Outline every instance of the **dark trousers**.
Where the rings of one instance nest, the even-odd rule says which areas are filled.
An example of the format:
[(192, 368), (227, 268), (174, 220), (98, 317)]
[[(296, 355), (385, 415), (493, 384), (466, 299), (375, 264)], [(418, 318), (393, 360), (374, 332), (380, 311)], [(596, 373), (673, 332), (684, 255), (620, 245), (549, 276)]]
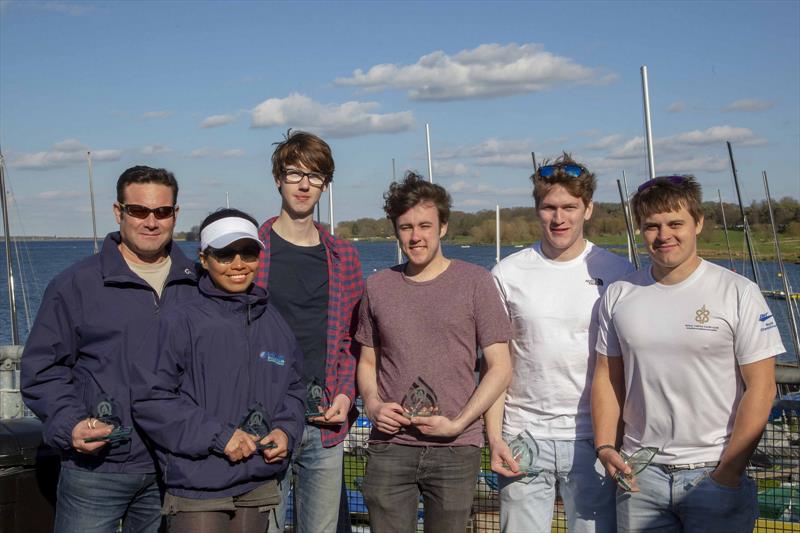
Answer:
[(481, 449), (474, 446), (412, 446), (384, 443), (372, 443), (368, 448), (363, 492), (370, 519), (370, 526), (372, 533), (408, 533), (416, 530), (419, 498), (422, 494), (424, 506), (424, 528), (426, 533), (462, 533), (466, 530), (481, 462)]

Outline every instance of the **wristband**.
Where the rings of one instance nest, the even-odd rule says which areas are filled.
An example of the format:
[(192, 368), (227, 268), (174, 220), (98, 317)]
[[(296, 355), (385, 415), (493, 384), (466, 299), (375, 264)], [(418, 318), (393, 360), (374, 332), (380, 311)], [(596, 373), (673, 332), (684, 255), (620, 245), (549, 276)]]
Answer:
[(605, 449), (612, 449), (616, 450), (615, 446), (611, 444), (604, 444), (606, 445), (602, 445), (595, 448), (595, 452), (598, 457), (600, 452)]

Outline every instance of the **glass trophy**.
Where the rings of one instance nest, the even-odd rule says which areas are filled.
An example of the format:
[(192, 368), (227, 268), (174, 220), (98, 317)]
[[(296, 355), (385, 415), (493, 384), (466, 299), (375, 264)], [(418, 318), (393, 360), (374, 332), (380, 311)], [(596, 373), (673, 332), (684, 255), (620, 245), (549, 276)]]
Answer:
[(120, 407), (113, 398), (107, 396), (100, 398), (93, 410), (92, 417), (105, 424), (113, 426), (112, 432), (108, 435), (99, 437), (91, 437), (83, 440), (85, 442), (98, 442), (121, 443), (129, 441), (132, 430), (132, 426), (122, 426), (120, 415)]
[[(522, 481), (524, 483), (529, 482), (538, 476), (541, 470), (534, 467), (539, 454), (539, 448), (536, 439), (526, 430), (519, 434), (507, 443), (513, 458), (517, 462), (519, 469), (519, 474), (523, 476)], [(503, 464), (505, 468), (510, 469), (508, 464)]]
[[(323, 416), (325, 411), (329, 406), (329, 402), (327, 402), (326, 394), (324, 386), (315, 378), (307, 384), (307, 406), (305, 414), (306, 421), (312, 418)], [(323, 422), (314, 422), (317, 423), (325, 423)]]
[(401, 405), (404, 411), (404, 415), (409, 418), (427, 416), (431, 416), (439, 414), (439, 409), (437, 395), (427, 383), (419, 376), (414, 382), (404, 397)]
[[(270, 427), (263, 406), (258, 402), (246, 413), (238, 427), (246, 433), (257, 436), (259, 441), (265, 437), (270, 433)], [(257, 441), (256, 446), (258, 452), (268, 449), (276, 448), (278, 446), (273, 442), (263, 444)]]
[(630, 474), (624, 474), (618, 471), (615, 476), (615, 480), (622, 489), (629, 492), (640, 492), (636, 481), (635, 476), (644, 470), (653, 460), (659, 449), (654, 447), (644, 447), (629, 455), (623, 452), (619, 452), (626, 465), (630, 466), (631, 470)]

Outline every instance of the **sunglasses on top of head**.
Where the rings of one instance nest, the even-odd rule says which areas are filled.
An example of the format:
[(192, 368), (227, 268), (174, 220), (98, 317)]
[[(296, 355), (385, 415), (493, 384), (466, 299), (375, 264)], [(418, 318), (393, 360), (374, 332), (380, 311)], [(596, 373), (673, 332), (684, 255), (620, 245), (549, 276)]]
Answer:
[(243, 262), (253, 262), (258, 261), (260, 255), (261, 249), (256, 243), (250, 243), (237, 247), (229, 246), (219, 249), (208, 247), (205, 252), (215, 258), (219, 263), (226, 264), (232, 263), (237, 255), (240, 257)]
[(163, 206), (152, 208), (136, 204), (130, 204), (118, 203), (120, 209), (126, 214), (137, 219), (146, 219), (152, 213), (156, 219), (161, 220), (173, 217), (175, 214), (175, 206)]
[(574, 178), (580, 177), (585, 171), (585, 170), (582, 166), (574, 164), (565, 164), (561, 165), (557, 164), (558, 165), (545, 165), (538, 168), (537, 173), (540, 178), (549, 178), (558, 173), (562, 173)]
[(680, 186), (687, 182), (689, 178), (688, 176), (680, 175), (671, 175), (667, 176), (660, 176), (647, 181), (641, 184), (637, 190), (637, 194), (657, 184), (670, 184)]

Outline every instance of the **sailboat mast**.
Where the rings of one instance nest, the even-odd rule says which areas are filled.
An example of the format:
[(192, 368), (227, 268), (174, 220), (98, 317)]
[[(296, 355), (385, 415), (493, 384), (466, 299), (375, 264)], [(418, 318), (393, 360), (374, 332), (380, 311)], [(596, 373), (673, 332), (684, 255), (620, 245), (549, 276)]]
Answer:
[(798, 365), (800, 365), (800, 337), (798, 334), (797, 318), (792, 300), (792, 295), (783, 261), (775, 223), (774, 216), (769, 189), (768, 180), (766, 171), (762, 171), (763, 180), (775, 247), (776, 257), (783, 284), (785, 296), (785, 300), (788, 308), (788, 314), (790, 326), (790, 331), (797, 360)]
[(731, 271), (735, 271), (732, 253), (729, 238), (724, 206), (722, 199), (720, 190), (718, 188), (718, 194), (723, 224), (724, 233), (728, 254), (729, 255), (730, 269)]
[(2, 209), (2, 216), (4, 228), (5, 253), (7, 276), (7, 285), (10, 308), (12, 345), (20, 345), (17, 311), (15, 296), (13, 269), (11, 250), (11, 239), (8, 215), (8, 209), (5, 179), (5, 170), (4, 159), (0, 151), (0, 206)]
[(425, 127), (426, 133), (427, 157), (429, 179), (430, 183), (433, 183), (432, 156), (431, 152), (430, 133), (430, 128), (427, 122)]
[(633, 245), (631, 257), (632, 258), (634, 267), (638, 270), (640, 269), (640, 263), (638, 253), (636, 252), (634, 236), (633, 223), (630, 217), (626, 199), (621, 180), (617, 179), (617, 183), (621, 201), (622, 209), (625, 221), (628, 239)]
[(649, 90), (647, 70), (647, 66), (640, 67), (643, 98), (644, 125), (645, 129), (646, 152), (648, 165), (649, 179), (655, 179), (654, 158), (650, 109)]
[(744, 234), (750, 262), (753, 273), (753, 278), (756, 284), (761, 288), (760, 280), (757, 268), (755, 262), (755, 254), (749, 227), (742, 202), (737, 172), (732, 151), (732, 147), (730, 142), (726, 141), (733, 177), (736, 192), (741, 216), (743, 221)]
[(93, 251), (96, 255), (98, 252), (98, 244), (96, 224), (95, 200), (93, 186), (93, 170), (91, 152), (87, 150), (88, 174), (92, 222), (93, 238)]

